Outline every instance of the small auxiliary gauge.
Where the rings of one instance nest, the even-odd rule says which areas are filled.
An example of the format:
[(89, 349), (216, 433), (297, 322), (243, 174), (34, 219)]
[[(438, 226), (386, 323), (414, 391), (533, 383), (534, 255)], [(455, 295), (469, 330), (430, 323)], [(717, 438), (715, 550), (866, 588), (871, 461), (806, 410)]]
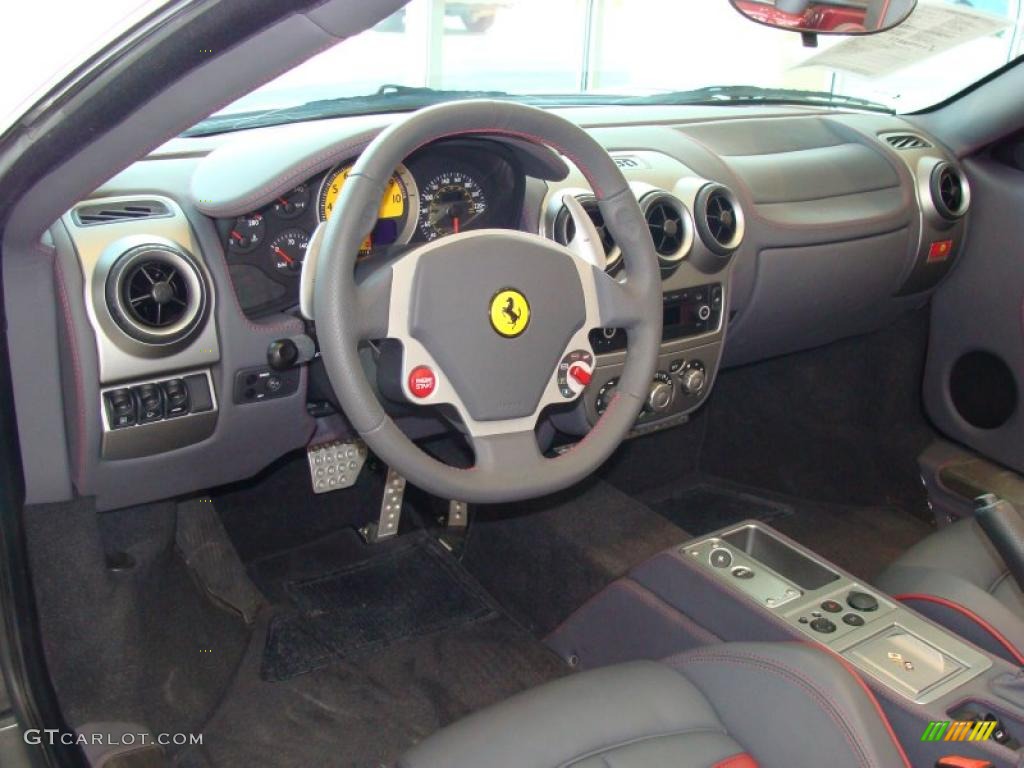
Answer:
[(294, 219), (303, 215), (307, 210), (311, 195), (309, 188), (303, 184), (278, 197), (273, 204), (273, 211), (280, 219)]
[(266, 225), (263, 216), (258, 213), (252, 213), (237, 218), (233, 223), (229, 235), (229, 248), (235, 253), (249, 253), (262, 243), (265, 237)]
[(270, 243), (270, 249), (274, 268), (279, 271), (298, 274), (301, 270), (309, 238), (305, 231), (298, 229), (289, 229), (276, 236)]

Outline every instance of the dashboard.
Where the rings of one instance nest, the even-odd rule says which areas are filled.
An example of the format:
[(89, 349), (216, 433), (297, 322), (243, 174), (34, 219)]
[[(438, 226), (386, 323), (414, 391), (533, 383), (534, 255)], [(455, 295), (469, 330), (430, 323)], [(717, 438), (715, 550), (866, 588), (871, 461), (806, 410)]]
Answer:
[[(360, 249), (359, 261), (387, 258), (403, 248), (460, 232), (486, 228), (518, 228), (526, 178), (514, 154), (499, 143), (461, 140), (436, 143), (414, 154), (398, 167), (381, 202), (377, 224)], [(285, 191), (263, 207), (217, 223), (235, 290), (242, 308), (254, 319), (296, 306), (304, 256), (313, 229), (332, 215), (341, 191), (357, 157), (351, 157)]]
[[(273, 368), (268, 361), (293, 339), (312, 345), (316, 330), (300, 310), (304, 249), (317, 226), (336, 212), (347, 173), (363, 149), (395, 117), (370, 115), (172, 140), (97, 189), (51, 227), (61, 310), (53, 319), (66, 342), (60, 351), (66, 401), (63, 427), (71, 448), (69, 474), (78, 494), (94, 496), (103, 510), (212, 487), (251, 476), (289, 451), (353, 437), (344, 414), (332, 408), (330, 386), (310, 345), (297, 365)], [(656, 375), (634, 434), (678, 427), (712, 395), (718, 371), (883, 327), (905, 311), (924, 305), (961, 255), (971, 188), (956, 159), (911, 122), (895, 116), (793, 107), (704, 107), (571, 108), (560, 113), (582, 125), (616, 160), (644, 213), (661, 265), (664, 330)], [(403, 160), (389, 184), (356, 270), (381, 268), (405, 250), (458, 232), (491, 227), (514, 229), (568, 243), (574, 235), (566, 200), (573, 196), (599, 230), (610, 274), (624, 280), (621, 258), (585, 178), (567, 157), (513, 138), (488, 135), (434, 141)], [(584, 436), (613, 397), (629, 342), (621, 329), (605, 328), (592, 333), (593, 377), (578, 400), (544, 414), (546, 434), (565, 444)], [(396, 401), (386, 406), (413, 439), (452, 429), (442, 413)], [(365, 362), (372, 374), (376, 361), (370, 348)]]

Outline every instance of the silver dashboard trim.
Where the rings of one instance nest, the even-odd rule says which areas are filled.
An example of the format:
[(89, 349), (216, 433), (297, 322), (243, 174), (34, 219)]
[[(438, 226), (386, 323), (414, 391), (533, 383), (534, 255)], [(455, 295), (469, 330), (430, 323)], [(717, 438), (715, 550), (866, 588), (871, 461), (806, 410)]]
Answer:
[[(182, 209), (171, 198), (147, 194), (146, 199), (157, 199), (168, 207), (172, 216), (111, 222), (100, 225), (80, 226), (74, 222), (73, 209), (61, 218), (73, 243), (83, 276), (84, 306), (96, 339), (100, 385), (216, 364), (220, 359), (218, 335), (214, 321), (217, 299), (214, 282), (202, 255), (202, 250)], [(199, 330), (182, 344), (165, 347), (142, 344), (122, 331), (110, 315), (104, 300), (97, 300), (105, 294), (106, 269), (125, 251), (146, 243), (163, 244), (183, 251), (191, 256), (208, 288), (206, 314)], [(80, 205), (91, 205), (101, 202), (116, 203), (138, 199), (135, 195), (85, 199)]]
[[(99, 406), (102, 420), (101, 457), (105, 460), (123, 460), (158, 454), (188, 446), (210, 437), (215, 430), (219, 412), (219, 404), (211, 372), (207, 369), (175, 372), (101, 388), (99, 395)], [(206, 376), (211, 398), (211, 408), (207, 411), (187, 414), (146, 424), (139, 424), (117, 429), (110, 429), (104, 394), (118, 389), (162, 382), (172, 378), (182, 378), (198, 374)]]

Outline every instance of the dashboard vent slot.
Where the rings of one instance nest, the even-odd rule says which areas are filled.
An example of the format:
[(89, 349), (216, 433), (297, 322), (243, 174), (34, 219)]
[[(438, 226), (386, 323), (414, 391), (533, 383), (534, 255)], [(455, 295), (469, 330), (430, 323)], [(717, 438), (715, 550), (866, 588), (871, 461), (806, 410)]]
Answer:
[(899, 151), (930, 148), (932, 145), (921, 137), (913, 134), (889, 134), (883, 138), (890, 146)]
[(966, 181), (959, 169), (949, 162), (941, 162), (933, 169), (930, 180), (930, 190), (933, 204), (939, 215), (948, 220), (955, 220), (965, 215), (969, 202)]
[(642, 198), (641, 205), (656, 251), (663, 266), (675, 264), (685, 258), (692, 245), (693, 235), (692, 221), (683, 203), (671, 195), (661, 192), (652, 192)]
[(739, 245), (743, 236), (743, 217), (738, 201), (729, 188), (716, 184), (708, 184), (699, 191), (696, 200), (697, 214), (696, 218), (698, 230), (706, 247), (718, 256), (724, 256), (735, 250)]
[(106, 202), (94, 204), (84, 204), (74, 209), (73, 216), (74, 222), (80, 226), (90, 226), (114, 222), (155, 218), (171, 216), (171, 212), (165, 204), (157, 200), (131, 200), (118, 202)]
[[(607, 227), (599, 207), (597, 199), (591, 195), (578, 195), (577, 199), (593, 223), (601, 240), (606, 258), (606, 270), (610, 271), (617, 267), (621, 259), (621, 252)], [(563, 205), (560, 209), (555, 219), (553, 235), (555, 241), (565, 246), (574, 239), (576, 230), (575, 224), (567, 208)]]
[(107, 308), (117, 325), (132, 339), (146, 344), (161, 345), (177, 343), (188, 337), (198, 328), (205, 314), (207, 299), (206, 281), (192, 258), (184, 252), (165, 245), (149, 244), (132, 248), (117, 259), (107, 276), (106, 287)]

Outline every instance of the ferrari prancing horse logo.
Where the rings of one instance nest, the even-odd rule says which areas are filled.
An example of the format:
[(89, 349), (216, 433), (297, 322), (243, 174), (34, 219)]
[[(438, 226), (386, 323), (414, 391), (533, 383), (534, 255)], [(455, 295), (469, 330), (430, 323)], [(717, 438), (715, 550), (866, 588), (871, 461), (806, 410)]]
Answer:
[(490, 308), (490, 322), (495, 331), (503, 337), (512, 338), (519, 336), (526, 330), (530, 319), (530, 308), (525, 296), (515, 289), (507, 288), (495, 294), (491, 301)]

